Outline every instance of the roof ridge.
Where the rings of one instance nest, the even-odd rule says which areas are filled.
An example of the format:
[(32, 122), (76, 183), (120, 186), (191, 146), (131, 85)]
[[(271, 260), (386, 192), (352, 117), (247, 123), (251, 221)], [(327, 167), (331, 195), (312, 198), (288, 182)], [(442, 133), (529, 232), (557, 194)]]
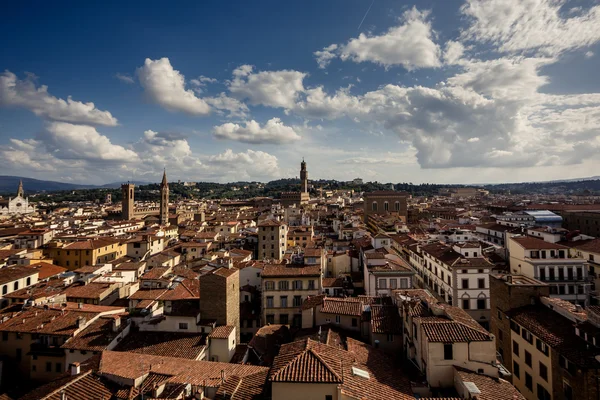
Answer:
[[(327, 369), (330, 372), (341, 382), (342, 382), (342, 380), (340, 376), (335, 372), (323, 358), (311, 348), (311, 349), (307, 350), (318, 359)], [(325, 344), (324, 343), (325, 346), (334, 348), (335, 347)], [(342, 361), (340, 359), (340, 365), (343, 369)], [(319, 342), (319, 344), (323, 344), (321, 343)]]

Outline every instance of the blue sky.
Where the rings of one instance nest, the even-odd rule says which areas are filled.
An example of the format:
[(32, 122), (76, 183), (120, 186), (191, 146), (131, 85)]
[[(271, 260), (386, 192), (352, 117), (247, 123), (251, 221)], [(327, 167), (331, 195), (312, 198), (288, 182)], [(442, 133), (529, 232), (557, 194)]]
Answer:
[(341, 1), (182, 2), (167, 8), (159, 2), (123, 6), (122, 2), (61, 2), (59, 7), (39, 2), (16, 2), (4, 8), (5, 20), (0, 27), (0, 160), (3, 174), (77, 182), (103, 183), (129, 179), (158, 181), (165, 166), (171, 179), (220, 181), (265, 180), (298, 176), (300, 158), (306, 157), (311, 178), (361, 179), (398, 182), (474, 183), (558, 179), (596, 175), (600, 145), (600, 80), (596, 79), (600, 53), (600, 7), (596, 2), (545, 0)]

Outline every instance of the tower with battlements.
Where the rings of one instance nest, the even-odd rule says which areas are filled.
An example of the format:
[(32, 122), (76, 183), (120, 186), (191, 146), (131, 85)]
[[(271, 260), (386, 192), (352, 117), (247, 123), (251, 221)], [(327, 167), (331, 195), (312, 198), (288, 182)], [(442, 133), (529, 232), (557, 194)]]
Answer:
[(308, 173), (306, 167), (306, 163), (303, 158), (301, 165), (300, 175), (301, 183), (301, 193), (308, 193)]

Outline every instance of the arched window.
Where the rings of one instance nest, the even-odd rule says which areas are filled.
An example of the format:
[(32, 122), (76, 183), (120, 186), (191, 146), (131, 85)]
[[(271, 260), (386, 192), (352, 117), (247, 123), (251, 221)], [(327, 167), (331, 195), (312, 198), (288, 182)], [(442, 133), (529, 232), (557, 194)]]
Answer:
[(8, 289), (7, 285), (4, 285), (2, 290), (2, 294), (7, 294)]
[(395, 203), (395, 211), (400, 211), (400, 203), (401, 202), (397, 201)]
[(18, 281), (15, 281), (13, 286), (14, 288), (13, 290), (15, 291), (19, 289), (19, 285)]
[(389, 204), (386, 200), (384, 203), (384, 211), (389, 211)]
[(31, 285), (31, 279), (29, 276), (26, 280), (26, 284), (27, 286)]
[(378, 208), (377, 202), (374, 201), (372, 204), (372, 211), (377, 211), (377, 207)]

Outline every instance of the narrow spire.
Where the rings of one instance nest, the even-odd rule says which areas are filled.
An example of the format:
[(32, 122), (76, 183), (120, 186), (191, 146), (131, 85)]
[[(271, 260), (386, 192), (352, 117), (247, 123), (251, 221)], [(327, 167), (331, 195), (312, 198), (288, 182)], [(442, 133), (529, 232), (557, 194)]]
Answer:
[(168, 184), (166, 174), (166, 169), (165, 167), (163, 174), (162, 183), (161, 181), (161, 186), (168, 186)]
[(19, 183), (17, 194), (17, 196), (19, 196), (23, 197), (24, 195), (24, 193), (22, 179), (21, 179)]

